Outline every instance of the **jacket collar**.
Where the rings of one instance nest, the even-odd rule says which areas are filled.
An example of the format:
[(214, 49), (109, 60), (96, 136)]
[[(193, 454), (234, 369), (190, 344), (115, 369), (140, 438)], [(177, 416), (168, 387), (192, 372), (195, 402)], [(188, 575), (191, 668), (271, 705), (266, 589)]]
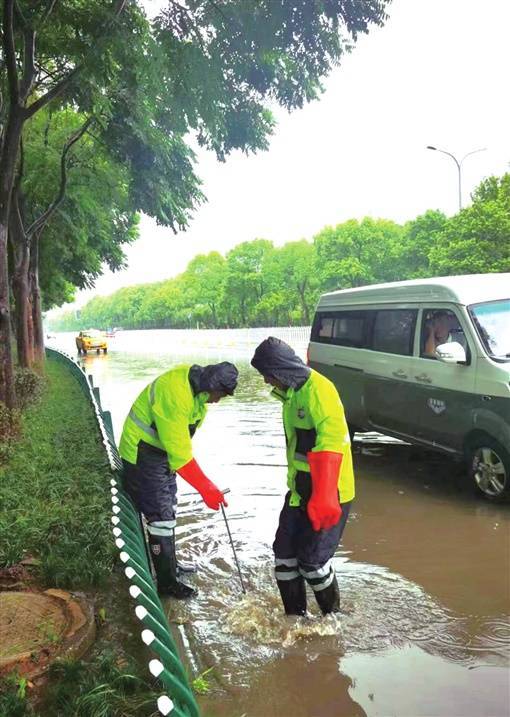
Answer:
[(283, 403), (291, 399), (295, 391), (294, 388), (289, 387), (288, 389), (284, 390), (277, 388), (273, 388), (271, 395)]

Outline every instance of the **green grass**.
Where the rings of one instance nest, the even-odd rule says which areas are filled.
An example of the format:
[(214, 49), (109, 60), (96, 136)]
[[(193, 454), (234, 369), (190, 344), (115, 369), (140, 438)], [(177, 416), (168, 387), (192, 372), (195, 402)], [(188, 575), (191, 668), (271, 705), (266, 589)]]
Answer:
[(28, 699), (23, 681), (12, 677), (0, 683), (0, 714), (12, 717), (103, 717), (151, 717), (158, 714), (155, 695), (150, 684), (137, 675), (138, 669), (135, 665), (123, 662), (119, 666), (118, 659), (113, 652), (109, 651), (100, 654), (90, 661), (76, 660), (62, 660), (53, 664), (50, 669), (46, 696), (35, 708)]
[(86, 401), (77, 381), (63, 365), (49, 359), (46, 364), (46, 384), (39, 401), (27, 408), (23, 415), (21, 440), (15, 445), (7, 465), (0, 467), (0, 566), (10, 566), (28, 556), (36, 557), (40, 580), (47, 586), (75, 589), (100, 585), (111, 572), (114, 554), (109, 521), (109, 469), (91, 406)]
[[(39, 583), (44, 586), (87, 590), (97, 605), (98, 638), (86, 660), (63, 660), (52, 665), (43, 694), (27, 688), (27, 681), (13, 673), (0, 681), (0, 717), (149, 717), (156, 714), (156, 695), (147, 668), (147, 656), (138, 638), (139, 622), (135, 622), (128, 602), (126, 585), (113, 573), (114, 552), (110, 520), (110, 472), (94, 414), (77, 381), (64, 365), (51, 359), (46, 362), (46, 374), (41, 397), (23, 410), (21, 439), (12, 445), (7, 464), (0, 467), (0, 567), (9, 566), (29, 557)], [(51, 643), (59, 639), (51, 623), (41, 623), (41, 629)], [(135, 663), (126, 652), (139, 657)]]

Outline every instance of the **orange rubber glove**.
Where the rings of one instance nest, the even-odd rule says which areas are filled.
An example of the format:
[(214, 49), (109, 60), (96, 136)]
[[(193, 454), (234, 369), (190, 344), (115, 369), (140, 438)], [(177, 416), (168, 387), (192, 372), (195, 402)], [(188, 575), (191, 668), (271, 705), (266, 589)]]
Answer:
[(193, 459), (184, 466), (177, 470), (178, 474), (199, 492), (207, 506), (215, 510), (219, 510), (221, 504), (227, 506), (227, 503), (222, 492), (207, 478), (196, 461)]
[(316, 531), (330, 528), (337, 524), (342, 514), (338, 492), (338, 480), (343, 454), (330, 451), (322, 451), (320, 452), (308, 452), (307, 457), (310, 465), (312, 489), (312, 493), (307, 506), (307, 512), (313, 528)]

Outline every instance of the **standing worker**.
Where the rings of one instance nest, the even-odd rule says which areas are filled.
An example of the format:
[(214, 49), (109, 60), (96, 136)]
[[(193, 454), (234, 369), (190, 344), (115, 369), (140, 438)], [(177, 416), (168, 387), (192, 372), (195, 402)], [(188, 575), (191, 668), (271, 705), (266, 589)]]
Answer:
[(156, 574), (159, 593), (179, 598), (186, 598), (195, 594), (195, 590), (178, 579), (178, 568), (175, 551), (175, 510), (177, 489), (176, 472), (200, 493), (207, 506), (218, 511), (221, 504), (227, 505), (222, 492), (204, 474), (192, 454), (192, 437), (205, 418), (208, 403), (215, 403), (235, 391), (239, 371), (232, 363), (224, 362), (215, 365), (185, 365), (174, 368), (159, 376), (143, 390), (135, 401), (125, 421), (120, 442), (120, 453), (123, 463), (123, 485), (138, 509), (146, 518), (150, 549)]
[(332, 562), (335, 551), (340, 541), (354, 496), (354, 478), (349, 434), (341, 401), (335, 386), (326, 378), (303, 363), (290, 346), (277, 338), (269, 337), (257, 347), (251, 363), (264, 377), (265, 382), (273, 386), (273, 395), (283, 402), (283, 421), (286, 439), (288, 468), (287, 481), (289, 491), (286, 496), (273, 546), (275, 558), (275, 575), (286, 615), (304, 615), (306, 611), (305, 579), (313, 591), (323, 614), (339, 611), (339, 589)]

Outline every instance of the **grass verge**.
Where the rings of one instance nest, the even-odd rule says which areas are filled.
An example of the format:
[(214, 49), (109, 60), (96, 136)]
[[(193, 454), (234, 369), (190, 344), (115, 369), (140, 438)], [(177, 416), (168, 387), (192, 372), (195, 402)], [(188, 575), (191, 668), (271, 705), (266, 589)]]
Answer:
[(46, 383), (39, 401), (26, 409), (22, 421), (22, 438), (14, 447), (8, 464), (0, 468), (0, 566), (8, 566), (19, 562), (28, 556), (35, 559), (41, 581), (48, 586), (77, 589), (100, 585), (111, 571), (114, 552), (109, 530), (109, 492), (105, 489), (109, 482), (107, 458), (101, 445), (91, 406), (85, 401), (78, 383), (65, 367), (55, 361), (49, 360), (46, 367)]
[[(46, 377), (40, 398), (22, 413), (22, 438), (12, 446), (7, 464), (0, 466), (0, 568), (27, 562), (41, 586), (84, 590), (95, 602), (98, 627), (98, 638), (87, 660), (58, 661), (51, 668), (45, 689), (34, 697), (26, 680), (13, 675), (0, 682), (0, 715), (12, 717), (127, 717), (155, 715), (155, 698), (151, 678), (145, 679), (147, 660), (139, 640), (134, 634), (139, 628), (128, 608), (124, 582), (113, 572), (114, 552), (110, 529), (109, 469), (92, 408), (85, 399), (77, 381), (63, 364), (50, 359), (46, 364)], [(132, 655), (140, 656), (140, 665), (133, 661)]]

